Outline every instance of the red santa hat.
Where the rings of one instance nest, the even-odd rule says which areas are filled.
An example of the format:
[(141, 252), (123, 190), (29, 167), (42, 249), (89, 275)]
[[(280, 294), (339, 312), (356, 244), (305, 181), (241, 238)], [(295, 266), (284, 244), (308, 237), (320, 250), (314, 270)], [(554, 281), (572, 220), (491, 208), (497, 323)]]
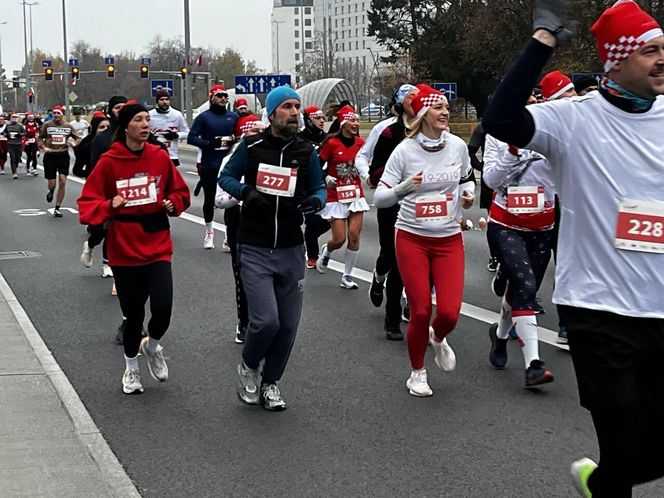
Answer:
[(236, 123), (234, 133), (236, 137), (241, 137), (249, 131), (254, 127), (258, 125), (264, 128), (265, 126), (261, 119), (254, 115), (250, 114), (239, 118)]
[(244, 108), (248, 108), (248, 101), (244, 98), (237, 98), (235, 101), (235, 106), (238, 110), (244, 107)]
[(611, 7), (604, 11), (597, 21), (593, 24), (590, 30), (595, 37), (601, 61), (603, 62), (605, 72), (611, 70), (614, 66), (637, 50), (643, 45), (651, 40), (664, 34), (660, 26), (654, 18), (640, 8), (638, 4), (632, 0), (620, 0)]
[(423, 116), (433, 105), (439, 102), (447, 102), (447, 98), (444, 94), (425, 84), (416, 85), (419, 91), (413, 98), (411, 105), (413, 111), (418, 118)]
[(209, 97), (211, 98), (217, 93), (224, 93), (228, 94), (224, 86), (220, 84), (215, 84), (210, 88), (209, 93)]
[(322, 110), (317, 106), (308, 106), (304, 111), (307, 116), (311, 119), (315, 118), (316, 117), (324, 117), (324, 114)]
[(62, 105), (57, 105), (52, 108), (52, 112), (55, 114), (57, 112), (63, 115), (64, 115), (65, 111), (65, 110)]
[(343, 126), (343, 124), (352, 119), (358, 119), (359, 116), (353, 107), (348, 104), (337, 111), (336, 116), (340, 126)]
[(544, 99), (548, 101), (555, 100), (570, 89), (574, 89), (574, 85), (569, 77), (561, 72), (556, 70), (545, 75), (540, 82), (540, 88)]

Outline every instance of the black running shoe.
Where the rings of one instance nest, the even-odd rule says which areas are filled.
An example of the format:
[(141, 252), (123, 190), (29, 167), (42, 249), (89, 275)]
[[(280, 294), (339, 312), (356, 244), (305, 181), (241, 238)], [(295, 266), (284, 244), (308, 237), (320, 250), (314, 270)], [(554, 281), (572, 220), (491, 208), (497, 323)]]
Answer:
[(544, 362), (540, 360), (532, 360), (525, 373), (525, 387), (534, 387), (543, 384), (553, 382), (554, 378), (553, 374), (548, 370), (544, 368)]
[(496, 336), (498, 324), (494, 322), (489, 329), (489, 335), (491, 343), (491, 348), (489, 356), (489, 360), (493, 367), (500, 370), (504, 369), (508, 359), (506, 347), (508, 339), (501, 339)]
[(542, 314), (541, 315), (545, 314), (545, 309), (538, 303), (536, 303), (533, 308), (534, 308), (533, 311), (538, 315)]
[(384, 329), (386, 333), (386, 339), (389, 341), (404, 341), (404, 336), (399, 325), (385, 325)]
[(115, 339), (117, 345), (123, 345), (123, 338), (124, 330), (126, 326), (126, 320), (123, 319), (123, 320), (120, 326), (118, 327)]
[(55, 210), (54, 208), (54, 212), (53, 214), (55, 218), (62, 218), (63, 216), (61, 212), (57, 207)]
[(54, 195), (54, 190), (48, 190), (46, 197), (46, 201), (49, 203), (52, 202)]
[(508, 280), (505, 274), (501, 271), (500, 264), (497, 264), (497, 267), (495, 271), (495, 275), (492, 281), (492, 289), (495, 295), (499, 297), (504, 297), (508, 284)]
[(372, 278), (372, 283), (369, 290), (369, 296), (372, 303), (375, 307), (380, 307), (382, 304), (384, 296), (383, 291), (384, 287), (384, 283), (377, 281), (375, 271), (374, 272)]
[(487, 270), (490, 272), (496, 272), (498, 267), (498, 262), (497, 258), (493, 257), (491, 257), (487, 265)]

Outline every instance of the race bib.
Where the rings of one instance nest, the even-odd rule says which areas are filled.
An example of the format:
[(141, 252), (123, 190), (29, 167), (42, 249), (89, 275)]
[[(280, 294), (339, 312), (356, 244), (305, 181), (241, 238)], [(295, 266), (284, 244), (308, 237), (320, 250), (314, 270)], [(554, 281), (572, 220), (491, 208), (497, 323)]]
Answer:
[(424, 222), (435, 222), (452, 219), (453, 215), (453, 208), (452, 204), (453, 198), (452, 194), (435, 194), (437, 195), (420, 196), (415, 199), (415, 213), (417, 221)]
[(508, 187), (507, 202), (507, 211), (512, 214), (517, 214), (538, 213), (544, 210), (544, 186), (521, 186), (519, 187)]
[(66, 137), (62, 135), (55, 135), (51, 136), (51, 143), (54, 145), (62, 145), (66, 143)]
[(282, 167), (260, 163), (258, 170), (256, 181), (256, 189), (260, 192), (272, 195), (287, 197), (294, 197), (297, 178), (297, 168), (292, 168)]
[(360, 190), (357, 186), (353, 185), (345, 185), (343, 186), (337, 186), (336, 191), (339, 204), (340, 203), (351, 203), (356, 199), (360, 198)]
[(36, 138), (28, 138), (27, 141), (28, 144), (36, 143)]
[(146, 177), (133, 178), (126, 180), (120, 180), (116, 181), (116, 187), (119, 195), (123, 195), (127, 200), (125, 206), (127, 207), (155, 203), (157, 200), (156, 186), (154, 177), (144, 176)]
[(625, 200), (620, 203), (618, 214), (615, 243), (615, 247), (620, 250), (625, 250), (656, 253), (664, 253), (664, 203)]
[(228, 150), (231, 146), (233, 142), (233, 137), (231, 136), (216, 136), (215, 139), (221, 139), (221, 143), (220, 147), (215, 149), (216, 150)]
[(15, 132), (11, 132), (9, 133), (10, 135), (10, 139), (14, 139), (17, 135), (19, 133)]

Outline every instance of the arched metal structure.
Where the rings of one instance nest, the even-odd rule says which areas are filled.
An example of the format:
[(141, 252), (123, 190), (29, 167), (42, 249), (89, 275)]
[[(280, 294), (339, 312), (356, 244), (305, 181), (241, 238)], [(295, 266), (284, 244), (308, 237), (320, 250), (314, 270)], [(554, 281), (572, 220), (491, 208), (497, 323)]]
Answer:
[(357, 106), (358, 104), (357, 92), (351, 83), (344, 79), (336, 78), (328, 78), (311, 82), (302, 87), (297, 90), (302, 99), (302, 107), (314, 105), (319, 107), (324, 110), (328, 102), (335, 101), (348, 100)]

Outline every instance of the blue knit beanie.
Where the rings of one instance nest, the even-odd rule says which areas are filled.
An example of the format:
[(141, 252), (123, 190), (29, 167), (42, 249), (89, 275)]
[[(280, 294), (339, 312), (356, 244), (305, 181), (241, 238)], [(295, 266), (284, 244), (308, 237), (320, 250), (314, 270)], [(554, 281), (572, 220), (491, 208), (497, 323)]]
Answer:
[(288, 86), (281, 86), (276, 88), (269, 92), (266, 99), (266, 103), (267, 115), (270, 116), (280, 104), (289, 99), (294, 99), (301, 101), (299, 94), (292, 88)]

